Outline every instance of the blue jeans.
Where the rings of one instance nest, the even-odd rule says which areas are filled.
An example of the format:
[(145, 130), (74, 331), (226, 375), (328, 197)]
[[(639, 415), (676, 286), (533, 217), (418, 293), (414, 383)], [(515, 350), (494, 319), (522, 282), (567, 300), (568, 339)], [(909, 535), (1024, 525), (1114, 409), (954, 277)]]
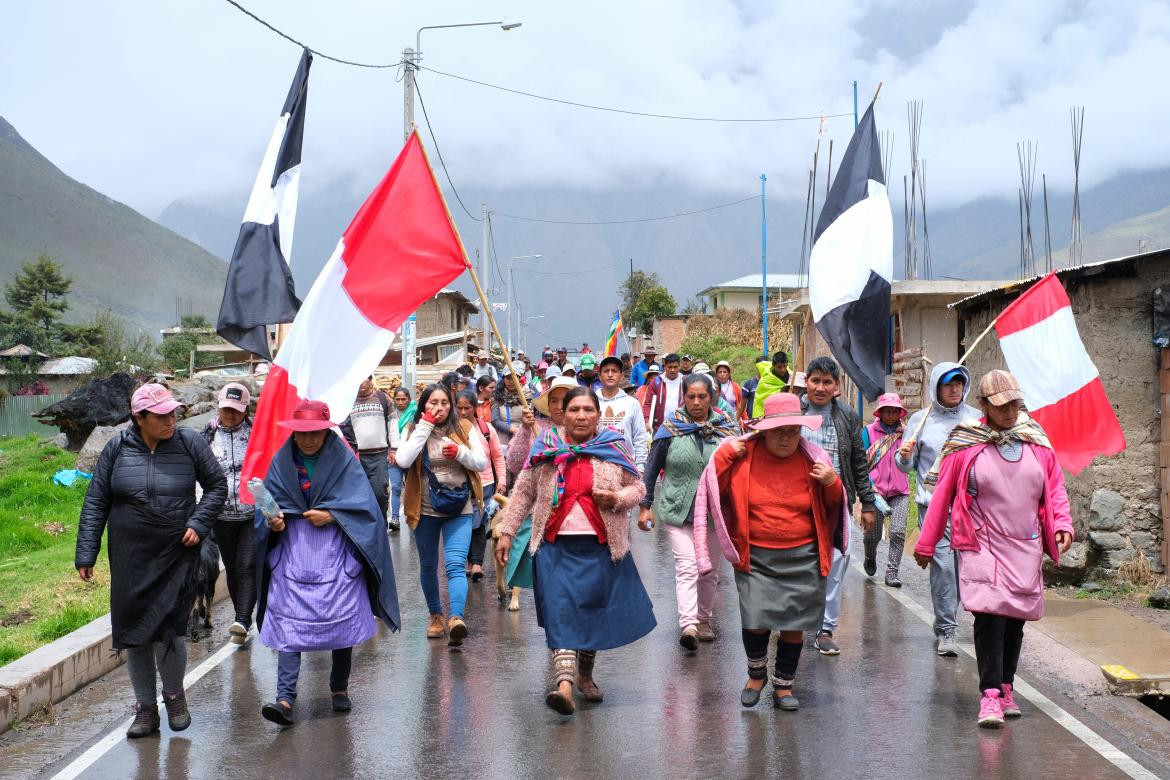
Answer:
[(390, 517), (396, 521), (400, 519), (401, 515), (401, 499), (404, 486), (404, 479), (405, 471), (401, 469), (396, 465), (389, 464), (389, 477), (391, 490), (390, 507)]
[(831, 633), (835, 632), (838, 626), (841, 612), (842, 585), (849, 565), (850, 555), (848, 551), (843, 554), (834, 547), (832, 554), (832, 563), (826, 587), (826, 600), (822, 631)]
[[(296, 691), (301, 663), (301, 652), (280, 651), (278, 655), (277, 678), (277, 700), (288, 701), (291, 705), (296, 699)], [(332, 665), (330, 675), (330, 692), (347, 691), (352, 662), (352, 647), (332, 650)]]
[[(951, 547), (951, 525), (948, 519), (944, 534), (936, 546), (934, 556), (929, 566), (929, 577), (933, 609), (935, 614), (934, 631), (936, 638), (941, 638), (945, 635), (954, 633), (957, 627), (957, 617), (959, 602), (959, 592), (954, 552)], [(928, 505), (918, 504), (920, 526), (927, 513)]]
[(450, 607), (450, 616), (463, 617), (467, 592), (466, 564), (471, 537), (472, 514), (466, 514), (450, 517), (439, 517), (422, 515), (414, 531), (420, 562), (420, 581), (430, 614), (443, 614), (437, 575), (440, 533), (442, 533), (444, 566), (447, 578)]

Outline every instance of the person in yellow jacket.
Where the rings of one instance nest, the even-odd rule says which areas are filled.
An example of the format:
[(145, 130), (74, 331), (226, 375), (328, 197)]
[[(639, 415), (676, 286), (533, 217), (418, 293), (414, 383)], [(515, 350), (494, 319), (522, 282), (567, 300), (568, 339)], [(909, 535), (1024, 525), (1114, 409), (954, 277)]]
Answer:
[(788, 366), (788, 355), (784, 352), (778, 352), (773, 355), (771, 363), (762, 360), (755, 365), (760, 378), (755, 390), (752, 415), (753, 419), (762, 417), (764, 413), (764, 402), (766, 398), (775, 393), (783, 391), (787, 385), (789, 377)]

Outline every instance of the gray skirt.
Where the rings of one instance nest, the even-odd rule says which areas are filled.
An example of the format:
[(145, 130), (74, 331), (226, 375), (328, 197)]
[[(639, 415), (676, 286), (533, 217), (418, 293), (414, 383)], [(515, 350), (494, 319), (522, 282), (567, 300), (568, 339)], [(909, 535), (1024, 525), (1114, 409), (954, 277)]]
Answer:
[(825, 607), (826, 579), (821, 576), (816, 542), (793, 548), (779, 550), (750, 546), (750, 572), (735, 571), (735, 580), (740, 602), (741, 627), (745, 629), (765, 629), (781, 631), (814, 631), (821, 629)]

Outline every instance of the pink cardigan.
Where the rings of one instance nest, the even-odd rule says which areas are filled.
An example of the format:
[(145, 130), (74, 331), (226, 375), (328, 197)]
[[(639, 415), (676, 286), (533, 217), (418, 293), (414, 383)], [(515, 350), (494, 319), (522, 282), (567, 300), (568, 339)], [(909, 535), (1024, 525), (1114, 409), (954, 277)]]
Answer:
[[(933, 493), (919, 539), (915, 546), (915, 553), (933, 557), (936, 546), (944, 533), (949, 511), (951, 526), (951, 545), (953, 549), (963, 551), (976, 551), (980, 549), (975, 533), (970, 513), (972, 497), (967, 493), (968, 479), (974, 460), (987, 444), (981, 444), (961, 449), (943, 459), (937, 485)], [(1041, 522), (1044, 552), (1058, 564), (1060, 553), (1054, 534), (1059, 531), (1073, 532), (1068, 499), (1062, 473), (1054, 452), (1046, 447), (1028, 444), (1044, 471), (1044, 497), (1040, 508), (1021, 507), (1021, 511), (1038, 511)]]
[[(532, 514), (532, 533), (529, 550), (534, 555), (543, 541), (544, 530), (552, 512), (552, 504), (556, 481), (556, 464), (546, 463), (539, 466), (524, 469), (512, 489), (511, 499), (498, 516), (500, 532), (514, 537), (528, 514)], [(640, 477), (614, 464), (598, 459), (593, 459), (594, 487), (614, 491), (618, 494), (618, 505), (609, 511), (599, 508), (605, 526), (611, 557), (615, 562), (621, 559), (629, 552), (629, 527), (628, 510), (639, 504), (645, 493), (645, 487)]]
[[(706, 574), (714, 568), (707, 540), (708, 522), (714, 523), (715, 533), (724, 556), (734, 565), (739, 565), (739, 555), (728, 531), (721, 505), (721, 499), (714, 457), (712, 457), (701, 474), (695, 500), (693, 534), (697, 566), (700, 574)], [(842, 506), (843, 515), (839, 524), (841, 545), (840, 550), (848, 549), (850, 537), (850, 508), (844, 500)], [(831, 465), (831, 461), (823, 449), (801, 438), (801, 449), (811, 460)], [(756, 432), (737, 437), (741, 441), (746, 441), (756, 436)], [(728, 439), (719, 446), (727, 446)]]

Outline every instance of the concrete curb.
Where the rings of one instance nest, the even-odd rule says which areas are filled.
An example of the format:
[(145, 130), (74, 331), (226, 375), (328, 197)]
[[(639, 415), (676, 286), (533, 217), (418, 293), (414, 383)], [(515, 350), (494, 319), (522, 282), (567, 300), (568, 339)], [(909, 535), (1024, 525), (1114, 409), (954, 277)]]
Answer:
[[(9, 730), (15, 722), (48, 705), (57, 703), (124, 663), (124, 652), (113, 650), (110, 617), (108, 613), (88, 624), (0, 668), (0, 735)], [(216, 585), (215, 601), (219, 602), (228, 595), (222, 565)]]

